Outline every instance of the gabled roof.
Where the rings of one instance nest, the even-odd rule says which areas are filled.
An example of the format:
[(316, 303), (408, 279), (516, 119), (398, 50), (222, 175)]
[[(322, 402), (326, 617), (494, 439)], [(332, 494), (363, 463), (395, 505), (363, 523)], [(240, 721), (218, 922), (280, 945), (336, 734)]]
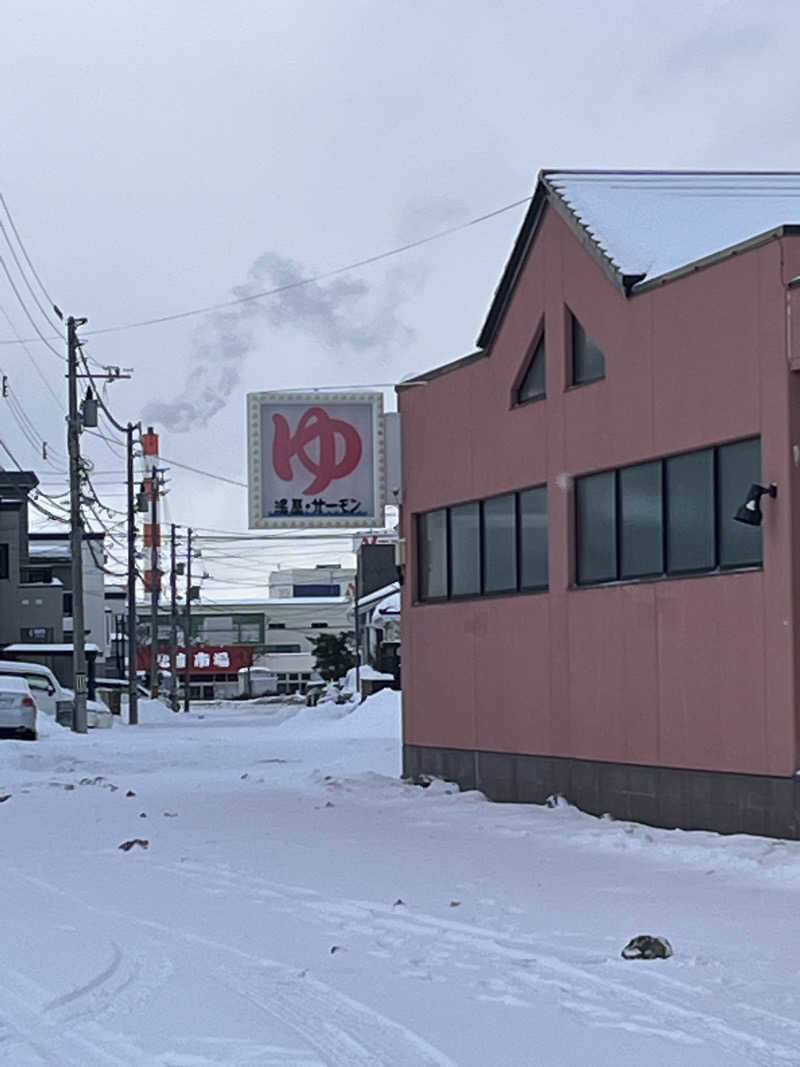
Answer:
[(479, 348), (488, 349), (496, 335), (547, 205), (556, 210), (627, 296), (656, 285), (787, 232), (800, 232), (800, 172), (600, 171), (543, 170), (540, 174), (535, 193), (501, 278), (478, 341)]

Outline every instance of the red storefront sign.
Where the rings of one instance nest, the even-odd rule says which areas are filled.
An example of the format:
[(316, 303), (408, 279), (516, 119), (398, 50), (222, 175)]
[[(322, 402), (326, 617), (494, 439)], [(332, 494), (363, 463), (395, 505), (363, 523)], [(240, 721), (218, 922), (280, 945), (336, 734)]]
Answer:
[[(235, 673), (240, 669), (253, 666), (253, 649), (249, 646), (201, 646), (190, 649), (190, 674), (201, 674)], [(149, 671), (151, 658), (151, 650), (149, 646), (137, 648), (137, 670)], [(161, 648), (158, 654), (158, 665), (160, 669), (168, 671), (170, 667), (170, 653)], [(176, 658), (176, 669), (183, 672), (186, 668), (186, 649), (178, 648)]]

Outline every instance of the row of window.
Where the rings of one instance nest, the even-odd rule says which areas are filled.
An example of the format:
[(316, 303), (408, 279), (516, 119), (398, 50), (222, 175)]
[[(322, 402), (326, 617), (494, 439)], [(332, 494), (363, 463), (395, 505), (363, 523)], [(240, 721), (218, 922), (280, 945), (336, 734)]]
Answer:
[[(571, 359), (570, 384), (574, 386), (588, 384), (605, 378), (605, 357), (603, 352), (575, 316), (570, 313)], [(546, 397), (546, 345), (544, 327), (535, 342), (526, 368), (518, 386), (515, 399), (518, 405)]]
[[(576, 478), (575, 487), (576, 577), (578, 585), (696, 573), (761, 565), (763, 558), (761, 527), (737, 523), (733, 517), (745, 498), (750, 485), (761, 480), (760, 438), (749, 439)], [(541, 487), (421, 513), (417, 518), (419, 599), (424, 601), (541, 589), (548, 587), (548, 531), (546, 487)]]
[(761, 481), (760, 439), (753, 438), (726, 445), (700, 450), (576, 479), (577, 584), (590, 584), (626, 579), (704, 572), (763, 563), (761, 528), (736, 522), (733, 518), (751, 484)]
[(544, 486), (427, 512), (418, 516), (419, 578), (419, 596), (422, 601), (543, 589), (548, 586), (548, 551), (547, 494)]

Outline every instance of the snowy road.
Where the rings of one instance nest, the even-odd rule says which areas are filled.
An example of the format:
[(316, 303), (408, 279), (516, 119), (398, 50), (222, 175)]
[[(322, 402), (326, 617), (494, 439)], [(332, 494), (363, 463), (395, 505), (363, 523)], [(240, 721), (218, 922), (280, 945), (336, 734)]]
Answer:
[[(574, 810), (500, 806), (435, 782), (427, 791), (399, 782), (399, 723), (395, 695), (381, 694), (344, 719), (330, 721), (322, 708), (208, 706), (186, 716), (145, 709), (142, 724), (78, 737), (53, 727), (39, 743), (0, 742), (0, 814), (5, 904), (0, 919), (0, 1062), (17, 1065), (85, 1065), (335, 1067), (566, 1067), (653, 1062), (662, 1067), (800, 1064), (800, 967), (794, 947), (800, 887), (799, 844), (661, 831), (582, 816)], [(618, 954), (630, 936), (645, 932), (669, 936), (676, 953), (669, 961), (625, 962)], [(149, 844), (121, 852), (120, 843), (138, 838)]]

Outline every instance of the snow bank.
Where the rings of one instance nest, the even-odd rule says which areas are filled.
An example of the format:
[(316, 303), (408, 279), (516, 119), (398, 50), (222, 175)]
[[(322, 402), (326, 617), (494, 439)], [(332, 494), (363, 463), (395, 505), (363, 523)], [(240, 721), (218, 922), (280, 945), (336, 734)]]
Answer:
[(321, 730), (341, 738), (364, 739), (384, 738), (398, 740), (401, 735), (401, 694), (397, 691), (385, 689), (368, 698), (362, 703), (355, 701), (345, 704), (330, 702), (321, 703), (314, 707), (304, 707), (294, 716), (286, 720), (282, 725), (283, 732), (316, 733)]
[(39, 739), (47, 738), (56, 734), (63, 732), (64, 728), (57, 724), (54, 718), (40, 710), (37, 713), (37, 735)]
[(401, 735), (401, 693), (395, 690), (383, 689), (366, 699), (363, 703), (357, 704), (349, 714), (336, 720), (332, 725), (332, 730), (337, 736), (356, 738), (395, 737), (399, 739)]
[[(177, 714), (171, 710), (169, 706), (159, 699), (145, 698), (140, 697), (137, 705), (139, 722), (143, 724), (163, 722), (173, 722)], [(127, 702), (123, 702), (123, 712), (125, 717), (123, 721), (127, 722), (128, 707)]]

